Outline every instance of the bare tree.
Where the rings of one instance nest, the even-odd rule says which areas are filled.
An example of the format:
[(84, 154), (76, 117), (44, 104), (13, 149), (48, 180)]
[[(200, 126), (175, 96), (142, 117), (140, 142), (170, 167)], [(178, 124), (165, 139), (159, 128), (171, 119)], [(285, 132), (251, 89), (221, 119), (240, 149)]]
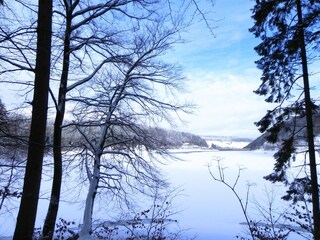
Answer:
[(243, 200), (236, 190), (237, 185), (238, 185), (241, 174), (241, 171), (245, 170), (243, 168), (239, 168), (238, 173), (233, 183), (229, 183), (225, 177), (225, 171), (224, 173), (225, 168), (220, 164), (221, 160), (219, 157), (217, 160), (218, 177), (212, 171), (210, 163), (208, 166), (208, 169), (212, 179), (223, 184), (232, 191), (232, 192), (236, 197), (238, 202), (239, 202), (243, 215), (245, 218), (246, 223), (248, 226), (249, 232), (252, 239), (252, 240), (256, 239), (254, 235), (253, 229), (253, 225), (250, 219), (248, 211), (249, 197), (250, 190), (251, 186), (249, 183), (247, 186), (246, 196)]
[[(149, 18), (152, 13), (150, 7), (154, 5), (157, 1), (147, 1), (143, 0), (135, 1), (128, 0), (118, 1), (109, 1), (102, 3), (94, 1), (90, 2), (68, 0), (61, 3), (62, 8), (57, 10), (57, 15), (59, 22), (57, 26), (58, 30), (64, 25), (63, 39), (61, 45), (64, 50), (60, 53), (58, 48), (57, 62), (61, 64), (61, 69), (57, 68), (56, 71), (60, 75), (58, 97), (54, 99), (56, 106), (56, 114), (54, 126), (53, 148), (54, 158), (54, 172), (52, 189), (50, 202), (43, 230), (43, 239), (51, 239), (53, 234), (59, 204), (62, 176), (62, 127), (65, 114), (66, 100), (68, 92), (91, 80), (103, 66), (110, 62), (113, 56), (113, 52), (117, 51), (117, 46), (120, 42), (117, 39), (122, 27), (118, 23), (116, 29), (110, 26), (115, 22), (111, 14), (119, 14), (128, 19), (133, 19), (137, 21), (141, 21)], [(129, 11), (130, 8), (136, 8), (140, 11)], [(62, 54), (62, 60), (59, 59), (59, 55)], [(59, 40), (59, 31), (56, 38)]]
[(135, 210), (131, 209), (130, 213), (125, 213), (125, 216), (121, 216), (121, 220), (111, 221), (105, 221), (96, 228), (94, 232), (100, 232), (100, 236), (110, 239), (120, 235), (127, 238), (140, 239), (168, 239), (172, 240), (177, 239), (193, 239), (190, 237), (184, 237), (183, 234), (184, 230), (179, 227), (179, 221), (175, 219), (178, 212), (174, 204), (174, 199), (178, 196), (180, 192), (175, 190), (167, 189), (163, 191), (156, 188), (154, 192), (154, 195), (151, 200), (150, 204), (143, 204), (149, 206), (147, 209), (144, 205), (142, 210)]
[[(133, 189), (146, 193), (156, 186), (166, 186), (165, 182), (161, 180), (153, 158), (153, 153), (166, 154), (166, 149), (148, 130), (148, 126), (158, 118), (170, 120), (170, 112), (176, 112), (187, 110), (187, 105), (181, 105), (168, 96), (167, 92), (177, 90), (182, 79), (177, 68), (173, 65), (162, 62), (161, 56), (171, 45), (177, 41), (176, 36), (178, 29), (174, 28), (169, 29), (164, 26), (162, 21), (144, 26), (140, 24), (140, 31), (133, 33), (133, 37), (127, 48), (127, 53), (121, 56), (122, 61), (114, 62), (113, 66), (104, 69), (103, 73), (90, 84), (92, 95), (87, 91), (85, 95), (73, 96), (72, 100), (80, 102), (75, 108), (74, 113), (77, 119), (74, 123), (86, 142), (85, 146), (89, 153), (85, 155), (85, 160), (93, 165), (87, 165), (87, 170), (90, 183), (86, 203), (83, 226), (80, 232), (80, 238), (88, 238), (92, 230), (92, 213), (96, 194), (99, 186), (103, 186), (111, 193), (126, 198), (126, 188)], [(145, 149), (149, 155), (144, 156)]]
[[(230, 182), (225, 176), (225, 169), (221, 163), (222, 158), (217, 158), (217, 166), (218, 174), (215, 174), (210, 164), (208, 165), (208, 169), (212, 179), (216, 181), (221, 183), (231, 190), (233, 194), (236, 198), (240, 205), (241, 210), (245, 219), (244, 225), (246, 225), (248, 229), (248, 234), (252, 240), (264, 239), (277, 240), (283, 239), (284, 240), (288, 238), (288, 236), (292, 230), (292, 226), (284, 224), (286, 220), (284, 216), (287, 209), (276, 212), (276, 209), (274, 205), (275, 195), (274, 197), (272, 190), (270, 194), (267, 190), (266, 195), (267, 202), (263, 205), (257, 201), (254, 202), (257, 208), (260, 219), (254, 220), (249, 216), (249, 212), (248, 207), (250, 203), (250, 189), (252, 186), (252, 184), (247, 184), (247, 189), (246, 194), (244, 198), (239, 193), (237, 189), (240, 179), (243, 168), (239, 168), (238, 173), (233, 182)], [(247, 238), (240, 237), (238, 236), (236, 237), (244, 240)]]

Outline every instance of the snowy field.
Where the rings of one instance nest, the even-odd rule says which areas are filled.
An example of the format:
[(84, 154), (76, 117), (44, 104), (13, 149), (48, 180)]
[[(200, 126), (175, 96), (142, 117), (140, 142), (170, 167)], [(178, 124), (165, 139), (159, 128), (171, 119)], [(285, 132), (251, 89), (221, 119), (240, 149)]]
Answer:
[[(183, 190), (174, 200), (173, 204), (179, 213), (173, 217), (179, 221), (181, 229), (186, 229), (184, 235), (197, 237), (197, 239), (208, 239), (221, 240), (236, 239), (236, 235), (247, 236), (244, 225), (239, 224), (245, 221), (238, 202), (230, 190), (222, 184), (213, 180), (209, 174), (208, 165), (211, 165), (212, 172), (217, 176), (217, 159), (221, 159), (220, 163), (224, 166), (225, 178), (227, 182), (233, 183), (238, 173), (239, 168), (243, 168), (240, 179), (237, 185), (236, 189), (244, 200), (246, 196), (247, 183), (254, 184), (251, 189), (249, 208), (250, 216), (254, 218), (256, 211), (255, 202), (263, 205), (266, 200), (266, 191), (271, 192), (272, 186), (269, 182), (265, 181), (262, 177), (270, 173), (274, 165), (273, 152), (257, 151), (216, 151), (200, 149), (183, 149), (172, 151), (175, 156), (182, 160), (176, 161), (170, 161), (162, 165), (164, 176), (170, 180), (174, 186)], [(72, 187), (68, 189), (64, 196), (68, 195), (77, 200), (73, 201), (69, 199), (62, 202), (59, 213), (60, 217), (80, 223), (82, 219), (82, 208), (84, 201), (76, 195), (72, 195)], [(0, 214), (0, 236), (11, 236), (14, 228), (15, 214), (16, 210), (12, 210), (11, 214)], [(37, 218), (37, 227), (42, 225), (48, 202), (46, 199), (41, 199), (39, 207), (39, 214)], [(284, 189), (281, 186), (277, 187), (278, 199), (282, 196)], [(102, 200), (97, 202), (101, 207), (99, 211), (105, 206)], [(43, 187), (48, 186), (48, 182), (44, 182)], [(276, 206), (281, 207), (281, 202)]]

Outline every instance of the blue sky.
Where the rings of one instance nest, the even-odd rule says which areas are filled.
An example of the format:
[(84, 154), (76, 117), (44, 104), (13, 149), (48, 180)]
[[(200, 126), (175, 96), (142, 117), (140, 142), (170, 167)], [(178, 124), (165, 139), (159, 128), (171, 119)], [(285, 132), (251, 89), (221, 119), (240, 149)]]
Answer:
[[(253, 49), (259, 42), (247, 29), (252, 26), (251, 11), (254, 1), (250, 0), (216, 0), (215, 6), (212, 9), (212, 14), (210, 17), (216, 20), (214, 32), (214, 37), (206, 27), (204, 23), (197, 23), (183, 36), (187, 43), (176, 46), (173, 50), (173, 54), (169, 54), (173, 59), (181, 64), (187, 77), (186, 86), (187, 92), (181, 97), (196, 104), (197, 108), (193, 115), (181, 116), (188, 124), (181, 124), (177, 130), (186, 131), (202, 135), (215, 135), (249, 137), (254, 138), (260, 134), (254, 124), (254, 122), (259, 120), (271, 106), (265, 103), (262, 97), (257, 96), (252, 92), (260, 85), (260, 71), (256, 69), (254, 62), (258, 57)], [(13, 95), (12, 91), (8, 90), (2, 94), (3, 99), (12, 99)], [(15, 97), (22, 93), (14, 92)]]
[(252, 33), (248, 30), (253, 24), (251, 17), (251, 8), (255, 2), (249, 0), (245, 1), (241, 0), (217, 0), (213, 10), (213, 18), (217, 20), (214, 31), (215, 37), (211, 35), (204, 25), (198, 24), (192, 28), (185, 36), (189, 42), (174, 49), (174, 51), (180, 64), (183, 66), (187, 79), (187, 88), (189, 91), (184, 97), (197, 105), (197, 109), (194, 115), (183, 117), (189, 124), (181, 126), (180, 130), (192, 132), (197, 134), (220, 135), (246, 137), (254, 138), (260, 135), (254, 123), (264, 116), (266, 110), (273, 107), (264, 102), (264, 98), (256, 95), (252, 92), (260, 85), (260, 72), (256, 67), (254, 62), (258, 57), (253, 48), (259, 43), (259, 39), (255, 39)]

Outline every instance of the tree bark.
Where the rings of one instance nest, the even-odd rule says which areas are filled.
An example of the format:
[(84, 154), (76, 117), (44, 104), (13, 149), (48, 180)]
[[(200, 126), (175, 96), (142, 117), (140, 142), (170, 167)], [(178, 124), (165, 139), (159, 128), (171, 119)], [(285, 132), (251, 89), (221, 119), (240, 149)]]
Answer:
[(37, 211), (41, 179), (45, 142), (46, 127), (48, 103), (48, 99), (50, 72), (52, 18), (52, 0), (38, 0), (38, 15), (37, 38), (37, 49), (34, 86), (34, 92), (32, 106), (32, 116), (29, 140), (28, 153), (25, 176), (24, 179), (23, 191), (13, 239), (17, 240), (26, 239), (32, 239)]
[(58, 211), (59, 207), (61, 190), (62, 178), (62, 171), (63, 173), (62, 164), (62, 126), (65, 113), (66, 98), (67, 90), (68, 78), (70, 62), (70, 44), (71, 22), (72, 17), (70, 9), (67, 8), (66, 19), (66, 25), (64, 43), (64, 53), (62, 74), (61, 76), (60, 83), (56, 116), (54, 126), (53, 150), (54, 166), (54, 171), (52, 184), (51, 195), (48, 209), (42, 233), (42, 239), (47, 239), (49, 240), (53, 238), (54, 230)]
[(297, 5), (297, 9), (299, 30), (299, 35), (301, 55), (303, 73), (303, 77), (305, 98), (306, 111), (307, 127), (307, 133), (308, 147), (310, 166), (311, 182), (312, 194), (313, 216), (313, 220), (314, 240), (320, 240), (320, 226), (319, 191), (317, 175), (317, 168), (314, 143), (314, 137), (313, 122), (312, 115), (313, 117), (312, 108), (312, 104), (310, 94), (308, 67), (305, 42), (304, 37), (305, 39), (304, 32), (303, 23), (301, 2), (300, 0), (296, 0)]

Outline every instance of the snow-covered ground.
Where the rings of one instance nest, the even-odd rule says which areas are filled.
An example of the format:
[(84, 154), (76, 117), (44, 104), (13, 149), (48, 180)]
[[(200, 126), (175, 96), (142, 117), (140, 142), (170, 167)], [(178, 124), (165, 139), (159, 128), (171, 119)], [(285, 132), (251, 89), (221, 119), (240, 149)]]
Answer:
[(207, 141), (209, 147), (215, 147), (213, 146), (223, 149), (241, 149), (248, 145), (248, 142), (246, 141), (231, 141), (215, 140)]
[(203, 137), (206, 141), (209, 147), (213, 148), (228, 149), (230, 150), (235, 149), (241, 149), (248, 145), (253, 139), (239, 138), (235, 137), (215, 136), (203, 136)]
[[(197, 236), (197, 239), (208, 239), (221, 240), (236, 239), (236, 235), (246, 236), (244, 226), (240, 224), (245, 221), (238, 202), (230, 190), (222, 184), (213, 180), (209, 173), (208, 166), (211, 166), (212, 173), (218, 176), (217, 167), (217, 160), (219, 159), (224, 168), (225, 178), (227, 182), (234, 183), (240, 167), (243, 169), (241, 176), (236, 188), (241, 197), (245, 200), (247, 185), (249, 183), (255, 184), (251, 189), (250, 199), (263, 205), (266, 199), (266, 191), (271, 191), (272, 185), (261, 178), (271, 172), (274, 165), (273, 152), (257, 151), (219, 151), (198, 149), (178, 149), (171, 152), (181, 160), (171, 160), (162, 165), (164, 176), (170, 180), (174, 186), (183, 190), (180, 195), (175, 198), (173, 204), (179, 213), (175, 217), (180, 223), (180, 227), (187, 230), (184, 235), (193, 236)], [(59, 212), (59, 216), (69, 220), (73, 220), (77, 223), (81, 223), (82, 218), (83, 200), (78, 200), (69, 202), (63, 200)], [(0, 236), (9, 236), (13, 233), (15, 218), (15, 209), (9, 214), (0, 213)], [(43, 222), (45, 213), (47, 209), (48, 199), (40, 199), (39, 212), (37, 219), (37, 226), (41, 226)], [(249, 203), (249, 211), (253, 217), (256, 212), (254, 203)], [(280, 186), (276, 188), (279, 193), (278, 198), (282, 196), (284, 189)], [(103, 201), (99, 201), (98, 211), (106, 207)], [(64, 195), (72, 194), (72, 187)], [(44, 182), (42, 187), (49, 186), (49, 182)], [(78, 193), (73, 193), (75, 200)], [(277, 207), (281, 207), (281, 202), (278, 202)], [(73, 185), (70, 182), (69, 187)]]

